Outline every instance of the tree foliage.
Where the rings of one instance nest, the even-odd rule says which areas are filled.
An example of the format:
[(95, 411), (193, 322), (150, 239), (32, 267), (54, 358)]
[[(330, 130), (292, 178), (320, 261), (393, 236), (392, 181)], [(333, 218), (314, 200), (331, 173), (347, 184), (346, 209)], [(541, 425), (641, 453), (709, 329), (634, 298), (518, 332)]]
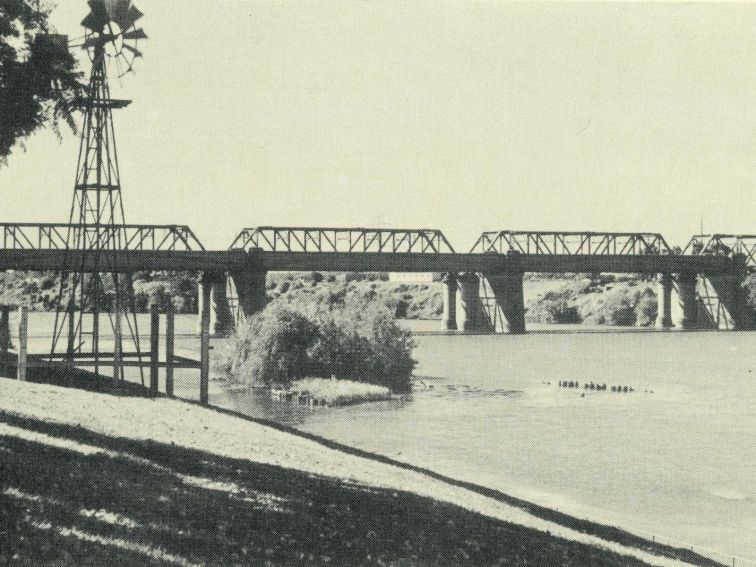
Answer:
[(73, 115), (76, 100), (84, 89), (75, 59), (71, 53), (54, 42), (46, 35), (51, 8), (48, 4), (31, 0), (0, 0), (0, 167), (4, 166), (14, 147), (36, 131), (50, 125), (59, 135), (59, 122), (63, 121), (75, 130)]
[(386, 386), (396, 392), (408, 391), (415, 362), (412, 358), (413, 342), (409, 332), (398, 327), (385, 307), (366, 308), (360, 304), (350, 302), (340, 308), (308, 316), (290, 309), (272, 305), (252, 318), (234, 337), (221, 365), (233, 381), (251, 385), (266, 385), (288, 382), (306, 377), (332, 377)]

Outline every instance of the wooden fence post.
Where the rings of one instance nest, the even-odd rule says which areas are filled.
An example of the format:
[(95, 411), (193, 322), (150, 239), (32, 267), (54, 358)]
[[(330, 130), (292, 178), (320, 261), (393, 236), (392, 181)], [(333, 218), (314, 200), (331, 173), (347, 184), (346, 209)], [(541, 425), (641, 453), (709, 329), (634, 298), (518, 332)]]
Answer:
[(5, 354), (9, 349), (13, 348), (12, 345), (10, 329), (10, 306), (2, 305), (0, 308), (0, 353)]
[(150, 361), (150, 380), (149, 387), (151, 395), (156, 395), (158, 391), (159, 353), (159, 318), (158, 305), (154, 303), (151, 306), (151, 338)]
[(17, 377), (19, 381), (26, 381), (27, 375), (27, 361), (28, 339), (28, 307), (23, 305), (20, 309), (19, 336), (19, 344), (17, 366)]
[(115, 311), (114, 334), (114, 365), (113, 376), (115, 381), (124, 380), (122, 347), (123, 343), (122, 338), (122, 313), (123, 309), (122, 302), (122, 297), (123, 293), (122, 289), (121, 274), (115, 275), (116, 281)]
[(174, 393), (174, 351), (175, 329), (175, 309), (172, 301), (169, 301), (166, 313), (166, 393), (169, 397), (173, 397)]
[(201, 295), (201, 315), (200, 319), (201, 333), (200, 389), (200, 403), (207, 405), (209, 402), (209, 348), (210, 318), (211, 280), (208, 273), (202, 275)]

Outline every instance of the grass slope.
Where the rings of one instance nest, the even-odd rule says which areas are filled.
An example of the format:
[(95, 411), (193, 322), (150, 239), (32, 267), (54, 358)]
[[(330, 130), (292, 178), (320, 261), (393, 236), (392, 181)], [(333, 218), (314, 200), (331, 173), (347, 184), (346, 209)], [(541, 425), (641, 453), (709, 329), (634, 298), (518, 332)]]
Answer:
[(105, 449), (107, 454), (87, 454), (8, 436), (0, 437), (0, 564), (45, 566), (54, 565), (440, 565), (637, 566), (644, 562), (497, 520), (413, 494), (364, 487), (283, 468), (227, 458), (169, 445), (112, 438), (78, 428), (0, 414), (0, 422)]

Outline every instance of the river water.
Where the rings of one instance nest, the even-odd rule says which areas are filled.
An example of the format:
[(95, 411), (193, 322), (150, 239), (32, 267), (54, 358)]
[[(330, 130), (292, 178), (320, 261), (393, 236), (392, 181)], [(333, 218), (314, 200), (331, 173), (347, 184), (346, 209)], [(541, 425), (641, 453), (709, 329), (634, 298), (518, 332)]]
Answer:
[[(225, 391), (216, 384), (210, 402), (255, 416), (274, 419), (312, 433), (490, 487), (571, 513), (700, 550), (722, 550), (728, 557), (736, 556), (756, 561), (756, 333), (708, 332), (594, 331), (553, 327), (538, 329), (524, 336), (419, 333), (416, 337), (417, 387), (411, 399), (341, 408), (305, 408), (274, 402), (264, 395)], [(184, 395), (196, 397), (197, 377), (176, 377)], [(194, 320), (188, 316), (178, 321), (177, 330), (192, 333)], [(414, 322), (414, 331), (436, 329), (439, 322)], [(607, 392), (582, 389), (585, 382), (608, 384)], [(631, 386), (635, 392), (618, 394), (610, 391), (612, 385)], [(558, 381), (580, 381), (580, 389), (559, 388)], [(194, 351), (196, 339), (184, 337), (184, 348)], [(31, 328), (44, 327), (39, 315), (33, 316)]]
[[(418, 387), (411, 400), (331, 409), (294, 408), (244, 393), (217, 395), (216, 402), (250, 414), (272, 418), (322, 436), (494, 488), (577, 515), (616, 525), (650, 536), (756, 560), (756, 333), (604, 332), (554, 332), (550, 330), (518, 336), (417, 335)], [(582, 385), (588, 382), (607, 384), (607, 391), (585, 391)], [(631, 386), (636, 392), (619, 394), (611, 392), (611, 385)], [(580, 381), (581, 389), (559, 388), (558, 381)]]

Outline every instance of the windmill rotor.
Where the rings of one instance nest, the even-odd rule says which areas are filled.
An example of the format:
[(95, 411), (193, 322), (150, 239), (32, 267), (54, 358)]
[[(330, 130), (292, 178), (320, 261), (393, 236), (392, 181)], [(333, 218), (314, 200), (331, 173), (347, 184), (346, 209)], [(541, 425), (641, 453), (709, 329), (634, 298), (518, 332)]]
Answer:
[(85, 39), (82, 47), (87, 50), (92, 61), (100, 57), (106, 57), (117, 66), (119, 78), (133, 71), (134, 60), (143, 56), (138, 47), (140, 41), (147, 39), (147, 35), (142, 28), (137, 28), (137, 23), (144, 14), (132, 4), (131, 0), (88, 0), (91, 12), (80, 22), (85, 29)]

